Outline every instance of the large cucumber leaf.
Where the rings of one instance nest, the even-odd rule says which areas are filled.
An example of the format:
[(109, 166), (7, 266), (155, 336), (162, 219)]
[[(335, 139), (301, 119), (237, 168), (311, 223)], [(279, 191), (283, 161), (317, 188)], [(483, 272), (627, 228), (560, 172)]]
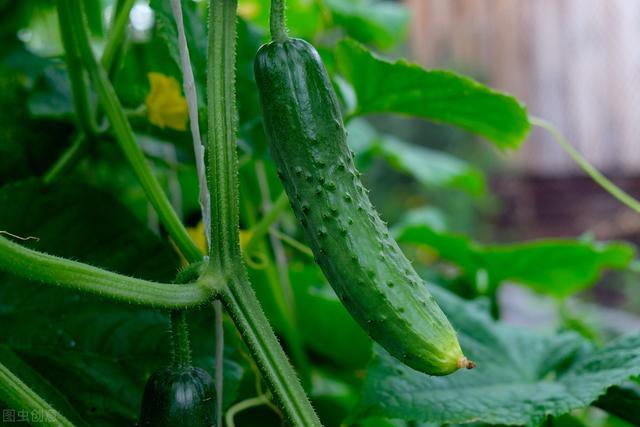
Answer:
[(559, 297), (564, 297), (593, 285), (605, 268), (620, 269), (627, 267), (635, 255), (635, 248), (626, 242), (599, 242), (586, 239), (546, 239), (510, 244), (496, 244), (484, 245), (476, 242), (465, 236), (435, 229), (426, 224), (407, 223), (396, 228), (396, 237), (399, 242), (431, 248), (442, 260), (455, 264), (467, 277), (474, 278), (482, 277), (488, 287), (494, 288), (507, 281), (515, 282), (529, 287), (539, 292)]
[(359, 157), (375, 156), (383, 159), (394, 169), (412, 177), (427, 189), (440, 188), (452, 188), (464, 191), (472, 195), (483, 195), (486, 186), (485, 177), (481, 170), (467, 162), (443, 151), (436, 150), (410, 143), (392, 135), (379, 133), (363, 119), (354, 119), (347, 125), (349, 145)]
[(542, 335), (496, 322), (476, 303), (463, 300), (449, 292), (434, 286), (432, 292), (458, 332), (461, 345), (466, 355), (478, 364), (472, 371), (459, 371), (446, 377), (432, 377), (408, 368), (377, 346), (375, 358), (369, 368), (357, 413), (359, 417), (380, 416), (441, 423), (456, 423), (477, 422), (514, 425), (537, 425), (548, 415), (558, 416), (589, 405), (606, 392), (609, 387), (625, 382), (629, 377), (640, 374), (640, 334), (636, 333), (620, 337), (601, 348), (596, 348), (575, 333)]
[(392, 47), (403, 41), (407, 34), (410, 14), (406, 7), (396, 2), (386, 1), (360, 0), (323, 0), (325, 4), (332, 13), (332, 25), (343, 28), (347, 35), (363, 43), (371, 44), (383, 49)]
[(433, 70), (426, 70), (418, 65), (402, 60), (392, 62), (378, 56), (354, 40), (346, 39), (337, 44), (336, 53), (339, 72), (352, 84), (357, 100), (355, 110), (348, 112), (350, 116), (372, 113), (397, 113), (425, 118), (435, 122), (453, 125), (487, 138), (501, 148), (517, 148), (527, 135), (530, 127), (526, 110), (514, 97), (491, 89), (471, 79), (449, 71)]

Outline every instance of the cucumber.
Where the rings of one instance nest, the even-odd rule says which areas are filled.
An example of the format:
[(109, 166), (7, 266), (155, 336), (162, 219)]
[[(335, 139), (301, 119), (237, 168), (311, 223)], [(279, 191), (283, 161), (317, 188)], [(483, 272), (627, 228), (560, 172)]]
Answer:
[(369, 200), (354, 164), (353, 155), (346, 144), (346, 133), (336, 95), (317, 51), (308, 43), (299, 39), (288, 38), (282, 41), (273, 41), (261, 47), (256, 56), (255, 71), (262, 107), (265, 128), (270, 149), (296, 217), (302, 226), (318, 263), (327, 279), (349, 312), (368, 333), (391, 354), (410, 367), (431, 375), (446, 375), (462, 367), (469, 368), (474, 366), (463, 354), (452, 326), (390, 234)]
[(152, 374), (146, 383), (142, 400), (140, 420), (138, 424), (141, 427), (214, 427), (216, 422), (215, 415), (215, 389), (212, 378), (204, 369), (191, 366), (177, 367), (160, 368)]

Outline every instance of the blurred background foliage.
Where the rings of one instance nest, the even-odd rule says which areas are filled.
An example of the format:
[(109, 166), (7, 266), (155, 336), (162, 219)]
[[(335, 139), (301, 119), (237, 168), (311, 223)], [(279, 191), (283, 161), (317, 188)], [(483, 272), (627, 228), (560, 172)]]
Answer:
[[(344, 309), (308, 253), (292, 212), (287, 208), (269, 236), (255, 244), (247, 257), (252, 284), (326, 426), (420, 426), (461, 423), (578, 426), (621, 426), (640, 422), (640, 338), (629, 334), (640, 327), (640, 297), (635, 247), (630, 242), (598, 242), (586, 227), (581, 236), (533, 236), (539, 239), (523, 241), (518, 229), (504, 226), (505, 202), (495, 190), (505, 178), (502, 151), (519, 146), (529, 129), (526, 112), (514, 99), (447, 72), (429, 72), (408, 63), (382, 61), (373, 51), (388, 57), (412, 57), (407, 42), (411, 13), (402, 3), (370, 0), (289, 0), (287, 14), (290, 34), (310, 40), (322, 54), (344, 107), (351, 146), (371, 198), (421, 275), (427, 280), (461, 336), (462, 345), (480, 365), (474, 372), (433, 379), (408, 369), (375, 346)], [(31, 247), (148, 279), (172, 280), (181, 264), (110, 132), (101, 133), (72, 171), (49, 187), (39, 181), (76, 136), (74, 109), (53, 0), (0, 1), (0, 229), (39, 240), (26, 242)], [(0, 273), (0, 360), (78, 425), (107, 426), (135, 425), (143, 380), (167, 360), (167, 315), (155, 311), (130, 307), (29, 282)], [(110, 75), (140, 143), (175, 207), (198, 241), (202, 241), (196, 174), (183, 97), (175, 27), (168, 0), (137, 2), (131, 12), (127, 36)], [(242, 238), (250, 241), (252, 228), (283, 191), (271, 162), (263, 133), (252, 62), (259, 45), (268, 40), (268, 1), (239, 0), (237, 75)], [(232, 324), (225, 319), (225, 409), (235, 426), (281, 426), (280, 413), (268, 403), (237, 412), (237, 403), (269, 393)], [(206, 135), (205, 83), (206, 55), (206, 1), (183, 1), (186, 28), (199, 98), (201, 128)], [(190, 316), (197, 365), (213, 371), (213, 313), (203, 309)], [(112, 20), (122, 1), (84, 0), (96, 53), (103, 50)], [(438, 88), (474, 92), (474, 102), (453, 97), (438, 103)]]

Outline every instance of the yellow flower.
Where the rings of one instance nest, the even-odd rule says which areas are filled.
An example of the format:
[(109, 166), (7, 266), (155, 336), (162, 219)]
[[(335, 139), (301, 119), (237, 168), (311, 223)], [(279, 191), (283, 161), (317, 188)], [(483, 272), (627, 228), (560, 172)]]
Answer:
[(181, 93), (179, 83), (175, 78), (156, 72), (149, 72), (148, 76), (151, 88), (150, 92), (145, 101), (148, 113), (148, 118), (151, 123), (162, 128), (167, 127), (181, 131), (185, 131), (187, 127), (188, 113), (188, 108), (186, 100)]
[[(187, 227), (187, 231), (189, 235), (200, 250), (203, 254), (206, 253), (206, 240), (204, 224), (201, 220), (197, 225), (193, 227)], [(240, 230), (239, 234), (240, 244), (241, 248), (244, 248), (246, 244), (249, 240), (252, 234), (252, 232), (248, 230)], [(186, 266), (188, 264), (187, 260), (182, 257), (181, 256), (182, 264)]]
[(243, 230), (241, 229), (239, 233), (239, 237), (240, 243), (241, 248), (245, 248), (246, 245), (250, 239), (253, 233), (251, 231), (247, 230)]
[(188, 227), (187, 229), (188, 233), (196, 245), (201, 251), (202, 253), (206, 253), (206, 240), (205, 233), (204, 224), (201, 220), (195, 227)]
[(243, 18), (249, 20), (253, 20), (259, 15), (261, 11), (261, 7), (260, 3), (253, 0), (240, 0), (238, 7), (238, 14)]

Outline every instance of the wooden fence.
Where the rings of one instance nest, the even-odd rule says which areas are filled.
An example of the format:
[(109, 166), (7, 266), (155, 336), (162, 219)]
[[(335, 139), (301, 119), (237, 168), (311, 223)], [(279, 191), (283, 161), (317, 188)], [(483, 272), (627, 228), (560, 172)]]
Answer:
[[(543, 117), (556, 124), (575, 146), (598, 167), (611, 173), (631, 175), (640, 172), (640, 64), (640, 0), (404, 0), (413, 11), (410, 39), (414, 59), (430, 68), (451, 68), (474, 76), (499, 89), (511, 92), (526, 103), (531, 114)], [(529, 172), (545, 174), (563, 174), (575, 172), (575, 165), (543, 132), (535, 130), (519, 154), (513, 155), (513, 161)]]

